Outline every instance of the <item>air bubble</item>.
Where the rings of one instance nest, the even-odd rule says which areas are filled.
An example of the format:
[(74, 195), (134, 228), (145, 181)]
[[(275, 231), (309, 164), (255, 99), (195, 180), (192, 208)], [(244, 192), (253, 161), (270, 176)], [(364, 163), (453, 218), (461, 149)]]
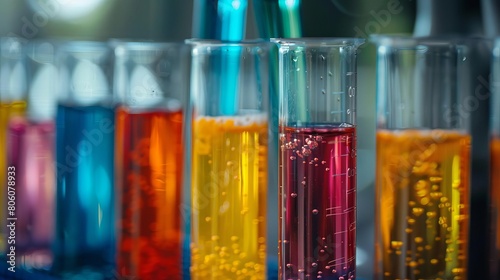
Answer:
[(298, 197), (297, 196), (297, 194), (295, 193), (291, 193), (291, 197), (294, 198)]
[(294, 156), (290, 156), (290, 160), (295, 160), (297, 158)]
[(313, 267), (317, 267), (317, 263), (312, 263), (311, 266)]
[(316, 215), (320, 212), (316, 209), (315, 209), (311, 211), (313, 212), (312, 213), (315, 215)]

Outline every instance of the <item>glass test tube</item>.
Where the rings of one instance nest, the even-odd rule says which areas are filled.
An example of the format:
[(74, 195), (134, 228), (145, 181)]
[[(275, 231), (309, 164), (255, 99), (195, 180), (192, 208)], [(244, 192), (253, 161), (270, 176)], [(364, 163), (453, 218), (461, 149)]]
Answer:
[[(0, 41), (0, 206), (0, 217), (1, 221), (6, 221), (7, 215), (7, 176), (7, 136), (9, 121), (14, 117), (23, 115), (26, 107), (26, 75), (25, 58), (21, 41), (15, 38), (1, 38)], [(7, 243), (6, 236), (8, 229), (3, 226), (0, 229), (0, 252), (5, 252)]]
[(279, 245), (279, 279), (355, 279), (356, 226), (356, 52), (359, 45), (363, 43), (362, 39), (321, 38), (315, 39), (273, 40), (279, 47), (279, 89), (280, 97), (279, 120), (279, 205), (280, 212)]
[[(191, 248), (191, 278), (195, 280), (218, 279), (266, 279), (266, 217), (267, 177), (268, 92), (269, 88), (268, 73), (268, 44), (261, 42), (226, 43), (215, 41), (195, 41), (190, 41), (192, 48), (191, 96), (193, 109), (192, 152)], [(226, 64), (229, 55), (238, 66), (236, 71), (228, 75), (227, 70), (235, 68)], [(231, 77), (232, 81), (227, 81), (223, 77)]]
[(186, 45), (174, 43), (125, 43), (116, 48), (116, 70), (115, 79), (116, 91), (121, 98), (116, 117), (116, 170), (118, 213), (118, 242), (117, 257), (118, 273), (121, 277), (139, 279), (182, 279), (181, 266), (182, 229), (181, 212), (181, 203), (184, 148), (183, 135), (183, 120), (185, 103), (189, 94), (189, 52)]
[(498, 265), (500, 262), (500, 39), (496, 39), (494, 45), (490, 82), (491, 96), (491, 100), (490, 145), (490, 194), (492, 209), (492, 239), (491, 256), (492, 260), (491, 267), (491, 279), (496, 279), (500, 277), (500, 269)]
[(467, 47), (450, 40), (380, 36), (375, 36), (371, 39), (377, 46), (377, 125), (376, 140), (377, 158), (376, 162), (375, 265), (376, 279), (466, 279), (469, 213), (470, 155), (470, 137), (467, 117), (460, 112), (460, 106), (469, 92)]
[(56, 122), (57, 193), (56, 198), (56, 240), (54, 248), (54, 271), (66, 277), (83, 277), (87, 279), (107, 279), (114, 274), (115, 254), (114, 157), (114, 145), (115, 117), (112, 98), (113, 54), (107, 44), (96, 42), (80, 42), (74, 41), (62, 45), (59, 54), (59, 80), (60, 86)]
[(54, 235), (55, 176), (54, 125), (56, 98), (57, 70), (55, 63), (55, 47), (53, 43), (40, 41), (26, 45), (25, 49), (27, 62), (28, 100), (26, 117), (17, 116), (10, 120), (7, 140), (8, 152), (8, 166), (13, 166), (15, 170), (12, 176), (15, 180), (16, 208), (16, 250), (19, 266), (28, 269), (40, 269), (49, 270), (52, 264), (52, 256), (51, 247)]

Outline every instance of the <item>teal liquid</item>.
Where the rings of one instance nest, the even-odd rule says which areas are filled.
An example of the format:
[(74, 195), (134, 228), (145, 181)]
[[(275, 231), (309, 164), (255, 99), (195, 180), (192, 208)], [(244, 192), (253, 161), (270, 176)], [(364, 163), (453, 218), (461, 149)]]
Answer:
[(57, 174), (56, 239), (54, 247), (54, 269), (56, 273), (70, 278), (77, 275), (86, 279), (110, 279), (115, 267), (115, 236), (114, 191), (114, 110), (100, 106), (74, 107), (59, 105), (57, 110), (56, 129), (56, 142)]

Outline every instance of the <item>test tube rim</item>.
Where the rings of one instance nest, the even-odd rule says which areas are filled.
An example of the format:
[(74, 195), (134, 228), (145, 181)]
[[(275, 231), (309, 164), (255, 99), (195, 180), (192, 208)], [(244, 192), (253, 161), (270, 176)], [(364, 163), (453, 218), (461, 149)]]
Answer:
[(304, 37), (302, 38), (270, 38), (271, 42), (281, 46), (299, 46), (322, 47), (336, 47), (351, 46), (358, 47), (363, 44), (367, 41), (363, 38), (351, 37)]
[(269, 46), (270, 42), (266, 40), (258, 39), (247, 40), (235, 41), (220, 40), (206, 39), (193, 38), (189, 39), (186, 39), (185, 42), (187, 45), (191, 45), (197, 47), (203, 47), (203, 46), (220, 48), (221, 47), (251, 47), (249, 48), (256, 47), (262, 47)]
[(478, 37), (451, 36), (428, 36), (414, 37), (408, 34), (371, 34), (368, 41), (378, 47), (382, 46), (400, 49), (415, 49), (423, 47), (453, 47), (462, 48), (479, 41), (489, 40), (488, 38)]

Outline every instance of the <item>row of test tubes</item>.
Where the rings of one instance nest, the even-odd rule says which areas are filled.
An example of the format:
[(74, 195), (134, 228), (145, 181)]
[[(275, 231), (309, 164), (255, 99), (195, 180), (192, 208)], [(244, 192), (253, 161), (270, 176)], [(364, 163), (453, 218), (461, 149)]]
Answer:
[[(356, 183), (357, 173), (356, 120), (357, 82), (356, 53), (365, 40), (353, 38), (277, 39), (266, 41), (227, 42), (191, 39), (183, 43), (38, 41), (23, 43), (13, 38), (0, 39), (0, 157), (1, 206), (0, 246), (6, 267), (0, 273), (6, 279), (14, 279), (13, 269), (66, 279), (267, 279), (267, 246), (278, 246), (278, 279), (356, 279)], [(377, 88), (375, 212), (374, 279), (467, 279), (470, 205), (471, 136), (469, 120), (462, 110), (472, 93), (468, 42), (448, 39), (373, 36), (371, 42), (377, 46)], [(500, 233), (498, 183), (500, 140), (500, 102), (498, 81), (500, 76), (500, 40), (492, 52), (491, 200), (493, 208), (492, 229)], [(271, 227), (277, 227), (279, 244), (269, 244), (266, 236)], [(492, 261), (498, 263), (498, 233), (493, 239)], [(279, 216), (278, 225), (268, 225), (268, 216)], [(278, 199), (271, 202), (267, 195), (277, 189)]]

